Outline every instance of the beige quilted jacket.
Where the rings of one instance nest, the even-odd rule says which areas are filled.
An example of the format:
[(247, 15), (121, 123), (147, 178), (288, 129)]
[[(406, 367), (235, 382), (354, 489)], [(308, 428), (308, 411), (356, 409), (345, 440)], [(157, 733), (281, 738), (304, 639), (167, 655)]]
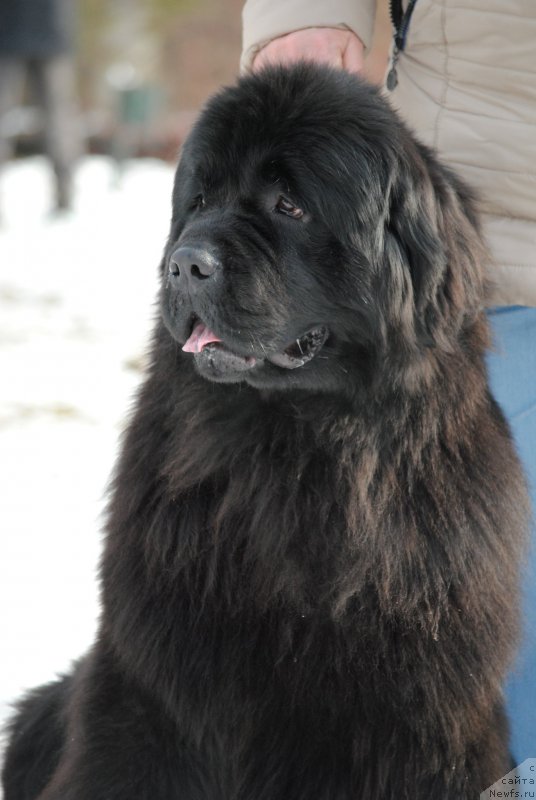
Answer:
[[(423, 140), (437, 149), (445, 161), (454, 167), (481, 196), (485, 230), (494, 260), (489, 269), (494, 287), (493, 304), (536, 305), (536, 0), (417, 0), (411, 19), (404, 52), (400, 54), (397, 66), (398, 85), (390, 95), (391, 101)], [(242, 69), (247, 69), (257, 51), (270, 40), (293, 30), (316, 26), (351, 28), (369, 48), (371, 42), (376, 0), (247, 0), (243, 13), (244, 29)]]

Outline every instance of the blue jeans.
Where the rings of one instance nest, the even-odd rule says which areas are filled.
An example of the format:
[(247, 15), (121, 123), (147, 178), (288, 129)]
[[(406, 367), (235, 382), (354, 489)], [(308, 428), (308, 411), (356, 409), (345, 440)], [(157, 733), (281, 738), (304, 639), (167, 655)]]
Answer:
[[(490, 309), (489, 316), (494, 338), (494, 350), (488, 355), (488, 365), (492, 390), (508, 420), (528, 479), (533, 507), (536, 511), (536, 308), (516, 307)], [(531, 757), (536, 757), (536, 525), (532, 522), (532, 544), (524, 569), (523, 581), (524, 595), (524, 633), (520, 651), (506, 687), (507, 708), (511, 727), (511, 748), (514, 759), (517, 764)]]

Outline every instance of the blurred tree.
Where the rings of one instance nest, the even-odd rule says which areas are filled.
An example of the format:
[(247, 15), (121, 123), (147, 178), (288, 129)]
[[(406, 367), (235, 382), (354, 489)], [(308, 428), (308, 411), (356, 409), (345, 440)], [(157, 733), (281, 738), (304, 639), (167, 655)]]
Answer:
[(102, 98), (95, 96), (96, 88), (99, 84), (99, 77), (102, 71), (102, 65), (106, 63), (108, 55), (104, 33), (110, 25), (110, 0), (79, 0), (78, 33), (78, 50), (79, 86), (81, 102), (86, 109)]
[[(78, 58), (80, 79), (80, 92), (84, 106), (101, 105), (103, 101), (104, 77), (107, 67), (121, 60), (129, 60), (131, 52), (137, 48), (138, 42), (153, 36), (160, 49), (164, 49), (170, 23), (175, 21), (182, 13), (206, 4), (195, 0), (112, 0), (79, 0)], [(138, 63), (137, 68), (144, 67)]]
[[(71, 0), (79, 5), (78, 56), (79, 89), (87, 132), (96, 147), (101, 147), (113, 132), (122, 93), (144, 87), (159, 94), (163, 101), (155, 112), (150, 136), (155, 139), (175, 141), (181, 140), (196, 111), (209, 95), (223, 83), (232, 81), (237, 72), (240, 49), (240, 14), (243, 0)], [(169, 152), (175, 152), (176, 145), (172, 145)]]
[(149, 16), (156, 25), (161, 25), (167, 23), (171, 18), (175, 17), (181, 12), (192, 9), (195, 5), (200, 6), (199, 0), (171, 0), (142, 0), (149, 14)]

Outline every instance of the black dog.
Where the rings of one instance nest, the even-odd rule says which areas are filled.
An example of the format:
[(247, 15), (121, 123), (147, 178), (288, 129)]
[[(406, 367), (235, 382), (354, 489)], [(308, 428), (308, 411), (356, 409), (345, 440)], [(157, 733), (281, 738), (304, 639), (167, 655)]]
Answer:
[(113, 485), (102, 570), (102, 619), (97, 643), (69, 676), (26, 697), (13, 723), (5, 770), (5, 800), (381, 800), (471, 800), (510, 768), (501, 686), (514, 650), (517, 618), (517, 573), (526, 522), (524, 483), (504, 419), (489, 393), (484, 360), (488, 334), (483, 307), (485, 251), (466, 187), (411, 135), (375, 90), (345, 73), (301, 65), (244, 78), (210, 101), (184, 148), (174, 188), (172, 226), (162, 266), (161, 316), (154, 335), (151, 366), (129, 429)]

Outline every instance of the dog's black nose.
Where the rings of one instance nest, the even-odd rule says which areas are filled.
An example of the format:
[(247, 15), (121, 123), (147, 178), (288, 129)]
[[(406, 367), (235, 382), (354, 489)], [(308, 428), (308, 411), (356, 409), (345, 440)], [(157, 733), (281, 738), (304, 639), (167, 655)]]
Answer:
[(202, 247), (181, 246), (172, 253), (169, 263), (169, 272), (170, 276), (177, 285), (184, 288), (188, 287), (195, 291), (200, 281), (208, 279), (215, 274), (220, 265), (218, 260), (214, 254), (208, 250)]

